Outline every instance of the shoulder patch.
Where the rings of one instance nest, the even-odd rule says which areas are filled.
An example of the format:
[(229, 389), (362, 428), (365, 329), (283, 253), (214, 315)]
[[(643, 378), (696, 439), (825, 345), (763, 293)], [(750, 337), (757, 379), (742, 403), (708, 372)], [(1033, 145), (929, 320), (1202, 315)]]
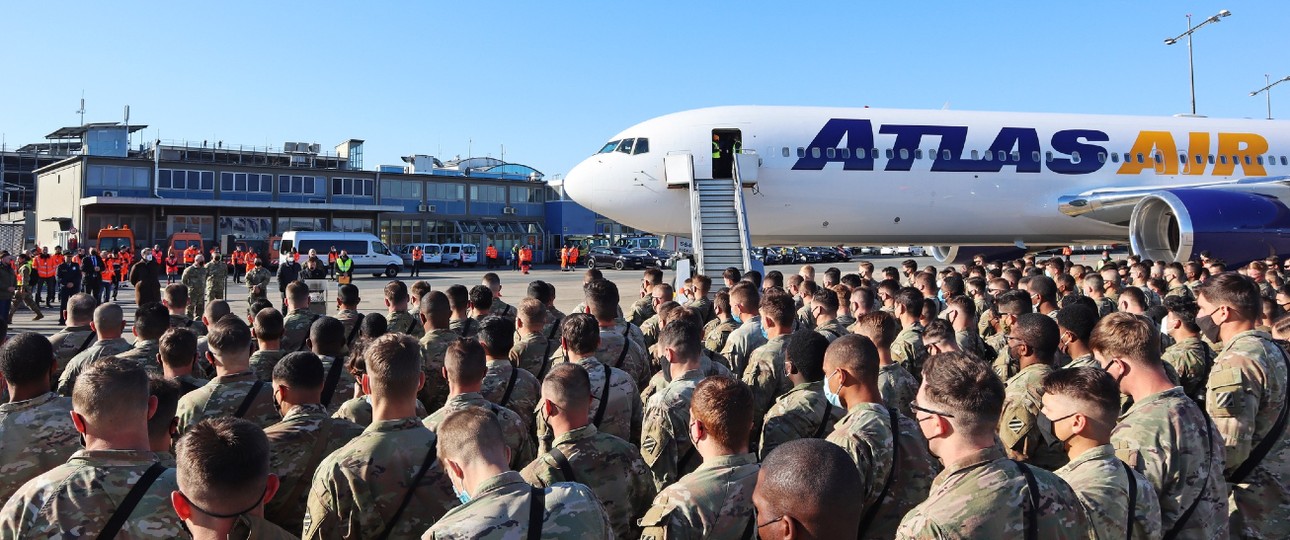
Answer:
[(654, 538), (661, 540), (666, 537), (664, 530), (657, 530), (651, 534), (648, 528), (653, 527), (662, 527), (674, 507), (664, 499), (658, 503), (654, 504), (638, 522), (641, 527), (647, 528), (641, 539)]
[(1015, 416), (1007, 422), (1007, 427), (1015, 434), (1020, 435), (1025, 426), (1024, 422), (1019, 418)]

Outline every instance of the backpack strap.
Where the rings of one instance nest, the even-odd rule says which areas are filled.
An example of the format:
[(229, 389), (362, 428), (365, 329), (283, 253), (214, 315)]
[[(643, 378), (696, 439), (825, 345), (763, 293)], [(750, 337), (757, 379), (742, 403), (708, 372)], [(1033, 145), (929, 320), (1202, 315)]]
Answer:
[(1130, 466), (1126, 462), (1120, 461), (1125, 471), (1128, 484), (1128, 506), (1126, 528), (1126, 540), (1133, 540), (1133, 535), (1134, 523), (1136, 519), (1136, 506), (1137, 492), (1136, 479)]
[(508, 407), (508, 404), (516, 384), (520, 368), (514, 365), (511, 365), (512, 371), (509, 378), (505, 392), (498, 404), (504, 407)]
[[(899, 439), (900, 435), (898, 422), (899, 418), (896, 409), (888, 408), (893, 440), (892, 466), (888, 473), (884, 486), (877, 499), (866, 511), (861, 520), (858, 538), (862, 539), (866, 537), (865, 533), (875, 519), (882, 504), (888, 496), (893, 483), (895, 472), (899, 462)], [(1035, 540), (1028, 537), (1027, 540)]]
[(96, 332), (91, 331), (86, 338), (78, 348), (76, 352), (78, 354), (84, 351), (96, 340), (97, 336)]
[(359, 314), (357, 319), (353, 327), (350, 331), (347, 337), (346, 341), (347, 345), (352, 344), (354, 340), (358, 334), (360, 330), (365, 317), (363, 314)]
[(1027, 540), (1038, 540), (1038, 514), (1040, 506), (1038, 486), (1033, 473), (1027, 465), (1021, 462), (1013, 461), (1018, 467), (1025, 478), (1028, 488), (1029, 496), (1028, 498), (1029, 504), (1023, 509), (1025, 526), (1024, 537)]
[(432, 445), (428, 450), (422, 464), (414, 476), (403, 496), (400, 504), (391, 518), (376, 538), (379, 540), (384, 540), (388, 539), (400, 520), (401, 516), (411, 501), (412, 496), (436, 457), (435, 446)]
[(264, 380), (257, 380), (248, 392), (239, 406), (234, 415), (235, 418), (242, 418), (248, 412), (256, 397), (265, 384)]
[[(1211, 480), (1210, 475), (1207, 475), (1199, 491), (1189, 506), (1172, 526), (1163, 535), (1162, 540), (1172, 540), (1178, 537), (1183, 528), (1190, 519), (1199, 504), (1210, 484)], [(1204, 420), (1206, 435), (1206, 458), (1204, 463), (1208, 463), (1213, 459), (1212, 448), (1213, 431), (1210, 427), (1210, 417), (1204, 407), (1198, 407), (1202, 414)]]
[(624, 341), (624, 345), (617, 360), (615, 367), (621, 368), (630, 348), (631, 342), (629, 335), (631, 326), (629, 322), (623, 334)]
[(607, 406), (609, 391), (611, 380), (611, 367), (604, 364), (604, 382), (598, 407), (593, 420), (593, 424), (599, 428), (604, 416)]
[[(315, 470), (323, 457), (322, 453), (326, 448), (328, 440), (327, 434), (333, 421), (333, 417), (324, 417), (318, 431), (306, 463), (306, 470)], [(287, 480), (294, 482), (289, 489), (281, 493), (287, 494), (280, 500), (289, 502), (299, 500), (301, 494), (300, 489), (308, 487), (311, 481), (309, 475), (297, 475)]]
[[(832, 413), (832, 404), (826, 400), (826, 406), (821, 420), (816, 430), (810, 438), (820, 439), (824, 432)], [(893, 423), (893, 432), (895, 432), (897, 426)]]
[[(306, 343), (307, 345), (308, 336), (306, 335), (306, 338), (302, 340), (301, 344), (298, 347), (295, 352), (305, 351)], [(322, 316), (318, 314), (312, 314), (309, 324), (306, 328), (311, 327), (313, 323), (317, 321)], [(307, 329), (306, 334), (308, 333)]]
[(113, 513), (97, 537), (101, 540), (107, 540), (115, 538), (150, 487), (167, 468), (155, 461), (135, 483), (121, 503)]
[(328, 371), (324, 386), (322, 390), (321, 403), (324, 407), (329, 407), (334, 398), (334, 395), (337, 389), (342, 369), (341, 364), (345, 363), (342, 357), (334, 357), (331, 365)]
[(545, 515), (545, 489), (533, 486), (531, 489), (529, 521), (527, 535), (527, 540), (538, 540), (541, 538)]
[[(1290, 410), (1290, 394), (1288, 394), (1287, 399), (1283, 400), (1282, 406), (1276, 421), (1257, 446), (1253, 448), (1249, 456), (1227, 479), (1230, 484), (1240, 484), (1248, 477), (1267, 455), (1277, 443), (1281, 441), (1286, 429), (1287, 415)], [(1274, 343), (1282, 354), (1282, 360), (1287, 363), (1288, 379), (1283, 387), (1290, 392), (1290, 359), (1279, 344)]]
[(547, 454), (551, 459), (555, 461), (557, 467), (566, 482), (578, 482), (573, 468), (565, 455), (557, 447), (553, 446)]

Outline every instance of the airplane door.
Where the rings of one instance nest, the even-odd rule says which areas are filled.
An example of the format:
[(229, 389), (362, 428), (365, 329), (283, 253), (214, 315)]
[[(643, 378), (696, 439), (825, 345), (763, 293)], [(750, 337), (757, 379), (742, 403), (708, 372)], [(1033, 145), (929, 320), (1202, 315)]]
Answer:
[(735, 157), (742, 149), (741, 132), (737, 129), (713, 129), (712, 134), (712, 161), (713, 167), (712, 171), (714, 179), (729, 179), (733, 177), (733, 164)]

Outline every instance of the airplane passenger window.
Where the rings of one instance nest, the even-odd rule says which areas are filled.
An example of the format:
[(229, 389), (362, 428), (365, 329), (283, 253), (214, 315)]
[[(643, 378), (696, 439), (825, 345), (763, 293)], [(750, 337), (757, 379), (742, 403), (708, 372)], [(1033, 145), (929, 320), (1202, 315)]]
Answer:
[(1080, 155), (1078, 151), (1075, 151), (1071, 152), (1071, 162), (1074, 163), (1079, 163), (1081, 160)]
[(617, 150), (622, 153), (631, 154), (634, 144), (635, 139), (624, 139), (619, 146)]
[(943, 159), (948, 161), (952, 159), (952, 155), (950, 150), (948, 149), (944, 149), (943, 152)]
[(1257, 164), (1262, 165), (1264, 164), (1263, 160), (1263, 156), (1259, 155), (1256, 159), (1257, 160)]
[(1212, 165), (1213, 164), (1215, 163), (1215, 159), (1214, 155), (1208, 155), (1207, 158), (1208, 164)]
[(836, 158), (836, 148), (830, 147), (826, 149), (825, 153), (827, 158), (832, 159)]
[(1186, 164), (1186, 155), (1184, 154), (1179, 154), (1179, 163), (1182, 164)]
[(1137, 163), (1144, 163), (1144, 155), (1141, 153), (1136, 154)]
[(1032, 161), (1036, 163), (1040, 163), (1040, 155), (1039, 151), (1033, 151), (1032, 154)]
[(998, 160), (1001, 161), (1006, 161), (1008, 160), (1006, 151), (1001, 150), (999, 151), (998, 152)]
[(633, 153), (635, 155), (643, 154), (649, 152), (649, 138), (640, 138), (636, 140), (636, 144)]
[(1013, 151), (1011, 154), (1012, 161), (1016, 162), (1020, 162), (1021, 161), (1020, 156), (1020, 152), (1018, 151)]
[(1111, 152), (1110, 155), (1110, 159), (1112, 163), (1118, 163), (1119, 161), (1118, 154), (1115, 152)]
[(893, 159), (893, 150), (889, 148), (885, 150), (886, 159), (891, 160), (889, 159)]
[(1154, 162), (1158, 164), (1159, 164), (1163, 162), (1163, 158), (1161, 154), (1157, 153), (1153, 155)]
[(1227, 164), (1227, 156), (1225, 155), (1219, 155), (1219, 163), (1224, 165)]
[(993, 152), (989, 151), (985, 151), (984, 154), (983, 159), (988, 162), (993, 160)]
[(1284, 166), (1287, 165), (1287, 157), (1283, 155), (1284, 156), (1280, 156), (1280, 164)]
[(1049, 151), (1045, 153), (1046, 161), (1050, 163), (1053, 161), (1053, 155), (1051, 151)]
[(1106, 163), (1107, 156), (1105, 152), (1098, 152), (1098, 161), (1103, 164)]
[(863, 148), (856, 148), (856, 157), (860, 159), (864, 159), (868, 156), (867, 149)]
[(798, 158), (804, 158), (806, 154), (805, 149), (804, 147), (798, 147), (797, 150), (797, 154)]
[(605, 153), (612, 152), (618, 145), (620, 141), (618, 140), (614, 140), (607, 143), (602, 148), (598, 153)]
[(844, 159), (850, 159), (851, 155), (851, 153), (850, 148), (841, 148), (840, 150), (839, 148), (840, 156)]
[(916, 149), (915, 152), (915, 158), (919, 160), (923, 159), (923, 151), (920, 149)]
[(782, 150), (782, 157), (786, 157), (784, 158), (790, 157), (790, 151), (788, 147), (783, 147)]
[(901, 148), (899, 152), (900, 159), (905, 160), (909, 159), (909, 152), (907, 148)]
[(1246, 165), (1250, 165), (1251, 163), (1251, 161), (1250, 156), (1246, 155), (1244, 157), (1244, 161)]
[(979, 152), (976, 150), (972, 150), (971, 153), (971, 159), (976, 160), (980, 159), (979, 158)]
[(811, 157), (817, 159), (821, 157), (821, 152), (819, 147), (812, 147), (811, 150)]
[(1195, 154), (1195, 163), (1198, 164), (1202, 164), (1204, 163), (1204, 159), (1202, 155), (1197, 154), (1196, 156)]

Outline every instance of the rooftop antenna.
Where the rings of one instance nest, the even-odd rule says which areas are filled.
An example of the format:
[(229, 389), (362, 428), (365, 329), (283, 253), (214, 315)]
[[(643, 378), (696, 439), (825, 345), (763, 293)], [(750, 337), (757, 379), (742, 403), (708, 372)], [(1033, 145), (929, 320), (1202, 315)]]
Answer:
[(80, 108), (76, 112), (80, 117), (80, 123), (83, 127), (84, 123), (85, 105), (84, 91), (83, 89), (82, 94), (80, 101)]
[(504, 144), (501, 144), (500, 147), (501, 148), (500, 155), (500, 159), (504, 164), (505, 162), (505, 155)]
[(130, 108), (128, 104), (124, 106), (124, 122), (127, 132), (127, 153), (129, 148), (132, 144), (132, 136), (129, 127)]

